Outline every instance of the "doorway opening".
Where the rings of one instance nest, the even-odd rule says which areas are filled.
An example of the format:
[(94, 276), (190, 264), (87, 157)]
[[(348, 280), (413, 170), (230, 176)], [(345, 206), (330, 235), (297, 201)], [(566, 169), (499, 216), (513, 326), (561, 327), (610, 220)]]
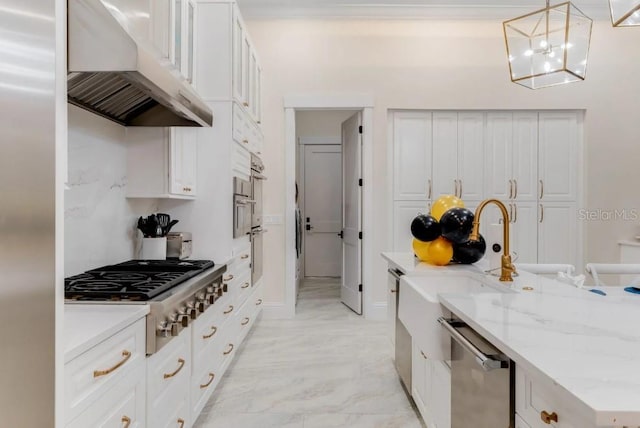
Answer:
[[(373, 188), (366, 183), (373, 183), (373, 97), (365, 94), (344, 94), (340, 95), (295, 95), (285, 97), (285, 204), (285, 301), (279, 316), (274, 317), (293, 318), (296, 313), (296, 302), (300, 281), (304, 277), (305, 261), (298, 259), (299, 252), (304, 250), (300, 239), (307, 231), (307, 224), (316, 230), (313, 216), (308, 223), (297, 208), (302, 201), (296, 202), (296, 187), (300, 200), (301, 184), (297, 182), (300, 171), (299, 159), (301, 152), (296, 129), (299, 125), (296, 120), (296, 113), (344, 112), (339, 135), (342, 142), (341, 152), (343, 158), (360, 160), (342, 163), (342, 192), (343, 197), (342, 210), (342, 228), (336, 234), (342, 232), (341, 247), (342, 256), (340, 270), (340, 301), (366, 318), (379, 319), (382, 312), (373, 302), (372, 264), (374, 260), (372, 238)], [(303, 269), (296, 275), (299, 266)], [(332, 268), (330, 262), (325, 267)], [(305, 196), (309, 200), (309, 191)]]
[(298, 234), (296, 241), (296, 304), (300, 295), (301, 288), (305, 288), (304, 297), (318, 294), (341, 301), (356, 313), (362, 314), (361, 290), (361, 243), (358, 235), (361, 230), (362, 199), (359, 184), (362, 168), (362, 145), (361, 130), (362, 112), (355, 110), (302, 110), (296, 112), (296, 179), (298, 194), (296, 212)]

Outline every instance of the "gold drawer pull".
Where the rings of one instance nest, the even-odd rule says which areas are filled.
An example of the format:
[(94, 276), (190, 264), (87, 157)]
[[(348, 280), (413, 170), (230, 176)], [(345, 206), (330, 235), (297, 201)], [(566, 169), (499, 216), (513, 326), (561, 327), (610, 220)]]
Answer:
[(213, 381), (215, 377), (215, 374), (213, 373), (209, 373), (210, 380), (206, 383), (205, 384), (201, 384), (200, 387), (202, 389), (207, 388)]
[(422, 352), (424, 351), (420, 351), (421, 354), (424, 359), (428, 359), (427, 356)]
[(243, 105), (246, 107), (250, 106), (249, 105), (249, 103), (247, 102), (243, 102)]
[(240, 287), (243, 289), (245, 289), (249, 287), (251, 285), (247, 282), (242, 286)]
[(249, 255), (247, 254), (245, 254), (241, 256), (241, 259), (248, 259), (249, 257)]
[(229, 277), (223, 278), (223, 281), (227, 282), (233, 280), (234, 276), (232, 275), (227, 276)]
[(203, 335), (203, 339), (208, 339), (215, 335), (217, 331), (217, 327), (213, 326), (211, 328), (212, 332), (208, 335)]
[(224, 355), (228, 355), (229, 354), (233, 351), (234, 347), (234, 345), (233, 344), (229, 344), (229, 348), (228, 350), (223, 352)]
[(398, 292), (394, 289), (390, 290), (391, 293), (395, 293)]
[(263, 300), (262, 299), (258, 299), (256, 302), (256, 306), (258, 306), (262, 304), (263, 302)]
[(177, 421), (178, 425), (179, 423), (179, 428), (184, 428), (185, 422), (185, 420), (180, 418)]
[(119, 368), (128, 361), (128, 360), (131, 356), (131, 352), (124, 350), (122, 353), (123, 359), (111, 368), (104, 370), (95, 370), (93, 373), (93, 377), (95, 378), (110, 374), (111, 373)]
[(171, 378), (173, 377), (179, 373), (181, 371), (185, 364), (185, 360), (183, 358), (179, 358), (178, 361), (179, 367), (172, 373), (167, 374), (166, 372), (163, 376), (164, 378), (165, 379)]
[(250, 318), (246, 317), (245, 317), (241, 323), (242, 326), (243, 324), (243, 326), (248, 324), (250, 320)]
[(541, 419), (545, 424), (549, 424), (553, 421), (554, 422), (558, 422), (558, 416), (556, 412), (548, 413), (549, 412), (543, 410), (541, 413)]
[(244, 139), (243, 142), (244, 144), (248, 144), (250, 142), (246, 139)]
[(121, 419), (122, 425), (123, 423), (123, 428), (127, 428), (129, 427), (131, 423), (131, 419), (129, 417), (125, 416), (124, 415)]
[(232, 305), (230, 305), (228, 309), (229, 310), (224, 311), (223, 314), (227, 314), (231, 313), (234, 309), (234, 306)]

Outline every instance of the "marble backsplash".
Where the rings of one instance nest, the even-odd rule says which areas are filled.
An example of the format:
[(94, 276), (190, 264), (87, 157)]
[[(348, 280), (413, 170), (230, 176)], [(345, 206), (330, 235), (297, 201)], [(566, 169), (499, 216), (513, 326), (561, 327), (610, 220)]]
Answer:
[(136, 226), (138, 216), (145, 216), (158, 211), (158, 199), (126, 199), (127, 173), (127, 148), (125, 140), (125, 128), (117, 124), (75, 107), (69, 105), (68, 170), (68, 181), (65, 193), (65, 276), (71, 276), (96, 267), (128, 260), (135, 257), (138, 238)]

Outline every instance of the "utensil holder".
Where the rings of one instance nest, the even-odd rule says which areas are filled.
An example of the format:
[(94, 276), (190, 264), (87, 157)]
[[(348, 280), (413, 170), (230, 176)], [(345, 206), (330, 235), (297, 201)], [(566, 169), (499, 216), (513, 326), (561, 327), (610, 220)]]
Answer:
[(166, 237), (158, 237), (154, 238), (142, 238), (142, 248), (140, 254), (140, 258), (146, 260), (162, 260), (166, 259), (167, 241)]

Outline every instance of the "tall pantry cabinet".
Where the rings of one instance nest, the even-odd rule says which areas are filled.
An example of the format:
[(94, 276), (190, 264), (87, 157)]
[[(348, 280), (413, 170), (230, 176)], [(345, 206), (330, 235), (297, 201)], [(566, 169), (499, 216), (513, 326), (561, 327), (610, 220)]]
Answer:
[[(393, 159), (392, 186), (392, 246), (394, 251), (411, 251), (410, 221), (419, 213), (428, 213), (432, 202), (443, 194), (453, 194), (462, 198), (468, 208), (474, 210), (483, 199), (496, 198), (504, 202), (510, 215), (511, 248), (520, 263), (570, 263), (581, 266), (581, 232), (577, 220), (577, 208), (581, 195), (581, 165), (582, 113), (575, 111), (397, 111), (390, 113), (390, 121)], [(500, 222), (499, 210), (489, 205), (483, 214), (481, 226)]]

